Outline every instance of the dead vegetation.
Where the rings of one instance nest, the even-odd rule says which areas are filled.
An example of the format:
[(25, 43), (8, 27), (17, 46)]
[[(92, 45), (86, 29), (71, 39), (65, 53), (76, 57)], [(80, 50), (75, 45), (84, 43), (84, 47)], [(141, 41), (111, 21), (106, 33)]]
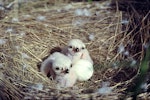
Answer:
[[(136, 75), (139, 67), (134, 68), (130, 67), (131, 63), (134, 61), (138, 62), (142, 57), (144, 50), (143, 45), (138, 52), (130, 48), (130, 44), (136, 45), (137, 43), (134, 38), (139, 31), (141, 32), (139, 39), (142, 39), (141, 44), (146, 46), (146, 43), (148, 43), (150, 37), (149, 33), (145, 36), (142, 35), (143, 32), (149, 32), (149, 20), (144, 20), (150, 15), (148, 14), (142, 17), (141, 26), (140, 30), (134, 35), (133, 32), (136, 28), (137, 23), (133, 23), (132, 25), (134, 28), (130, 27), (132, 21), (133, 22), (134, 15), (125, 14), (128, 17), (124, 17), (124, 13), (117, 8), (114, 10), (110, 7), (108, 1), (102, 2), (95, 2), (91, 3), (83, 2), (67, 4), (62, 3), (58, 5), (52, 2), (45, 1), (41, 1), (43, 0), (35, 2), (31, 1), (24, 3), (20, 3), (19, 8), (10, 10), (6, 13), (5, 18), (4, 15), (0, 21), (0, 38), (1, 36), (0, 45), (0, 63), (1, 61), (0, 70), (0, 96), (4, 99), (13, 99), (17, 100), (22, 99), (75, 99), (93, 99), (98, 100), (102, 99), (107, 100), (111, 99), (116, 100), (126, 97), (127, 98), (125, 91), (128, 86)], [(37, 63), (40, 62), (43, 57), (47, 56), (49, 52), (53, 47), (60, 46), (65, 46), (70, 39), (77, 38), (83, 40), (86, 44), (88, 49), (94, 61), (94, 66), (95, 72), (92, 79), (86, 82), (79, 82), (75, 85), (74, 89), (59, 89), (55, 84), (55, 82), (50, 80), (45, 76), (38, 72)], [(109, 94), (99, 94), (98, 89), (102, 87), (102, 82), (109, 82), (112, 90)], [(79, 15), (74, 12), (79, 9), (86, 9), (90, 12), (86, 15)], [(124, 51), (118, 51), (122, 44)], [(128, 55), (123, 55), (127, 50), (130, 54)], [(89, 39), (90, 36), (94, 36), (94, 39)], [(144, 94), (146, 99), (150, 96)], [(125, 58), (125, 63), (120, 61)], [(147, 24), (143, 23), (147, 22)], [(138, 59), (136, 55), (138, 55)]]

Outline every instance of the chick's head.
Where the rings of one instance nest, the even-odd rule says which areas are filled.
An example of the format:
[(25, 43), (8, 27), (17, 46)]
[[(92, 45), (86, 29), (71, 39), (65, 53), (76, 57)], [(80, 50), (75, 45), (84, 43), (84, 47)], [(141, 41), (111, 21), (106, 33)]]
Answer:
[(73, 39), (69, 41), (68, 46), (68, 50), (71, 55), (73, 55), (77, 53), (82, 51), (82, 50), (86, 49), (86, 46), (85, 45), (81, 40), (77, 39)]
[(68, 57), (64, 57), (62, 58), (58, 58), (53, 61), (52, 66), (53, 69), (56, 75), (63, 75), (69, 73), (70, 68), (72, 67), (72, 63), (70, 59)]

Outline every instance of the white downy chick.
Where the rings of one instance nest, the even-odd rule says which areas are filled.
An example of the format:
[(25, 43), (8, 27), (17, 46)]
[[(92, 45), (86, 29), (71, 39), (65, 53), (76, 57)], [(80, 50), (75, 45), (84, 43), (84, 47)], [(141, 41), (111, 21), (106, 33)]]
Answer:
[[(49, 75), (53, 77), (51, 78), (55, 78), (55, 74), (56, 74), (52, 68), (52, 64), (56, 59), (60, 58), (65, 59), (69, 57), (67, 57), (63, 54), (59, 52), (56, 52), (52, 54), (46, 59), (41, 63), (40, 71), (45, 75), (51, 74)], [(65, 66), (64, 65), (64, 67), (65, 67)]]
[(88, 51), (86, 48), (85, 44), (79, 39), (73, 39), (69, 41), (68, 46), (68, 51), (66, 55), (71, 59), (72, 59), (72, 62), (75, 63), (80, 59), (84, 59), (89, 61), (89, 63), (90, 61), (92, 65), (93, 64), (93, 60), (92, 60)]
[(93, 68), (93, 64), (87, 60), (81, 59), (77, 61), (73, 66), (74, 67), (72, 67), (77, 76), (77, 80), (82, 81), (86, 81), (92, 77), (94, 71)]
[(57, 82), (59, 87), (71, 87), (76, 83), (77, 77), (73, 69), (72, 68), (72, 63), (69, 57), (65, 56), (67, 57), (63, 56), (65, 57), (55, 59), (53, 63), (52, 62), (52, 67), (56, 75), (56, 79), (55, 79)]

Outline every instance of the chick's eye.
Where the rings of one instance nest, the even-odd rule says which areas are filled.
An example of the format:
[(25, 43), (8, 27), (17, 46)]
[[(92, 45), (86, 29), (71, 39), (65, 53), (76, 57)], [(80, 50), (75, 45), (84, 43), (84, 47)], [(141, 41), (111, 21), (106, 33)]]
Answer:
[(72, 69), (72, 64), (70, 66)]
[(69, 48), (74, 48), (71, 46), (69, 46)]
[(83, 46), (82, 49), (85, 49)]
[(59, 70), (59, 67), (54, 68), (57, 70)]

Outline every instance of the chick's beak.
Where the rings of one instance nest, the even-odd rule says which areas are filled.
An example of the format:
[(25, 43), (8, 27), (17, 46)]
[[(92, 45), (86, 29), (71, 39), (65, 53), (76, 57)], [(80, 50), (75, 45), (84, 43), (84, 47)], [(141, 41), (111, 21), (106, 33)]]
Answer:
[(75, 52), (79, 52), (79, 48), (73, 48), (74, 53)]
[(66, 74), (69, 73), (69, 69), (67, 69), (62, 72), (62, 73)]
[(69, 69), (65, 69), (67, 70), (64, 72), (69, 73)]

